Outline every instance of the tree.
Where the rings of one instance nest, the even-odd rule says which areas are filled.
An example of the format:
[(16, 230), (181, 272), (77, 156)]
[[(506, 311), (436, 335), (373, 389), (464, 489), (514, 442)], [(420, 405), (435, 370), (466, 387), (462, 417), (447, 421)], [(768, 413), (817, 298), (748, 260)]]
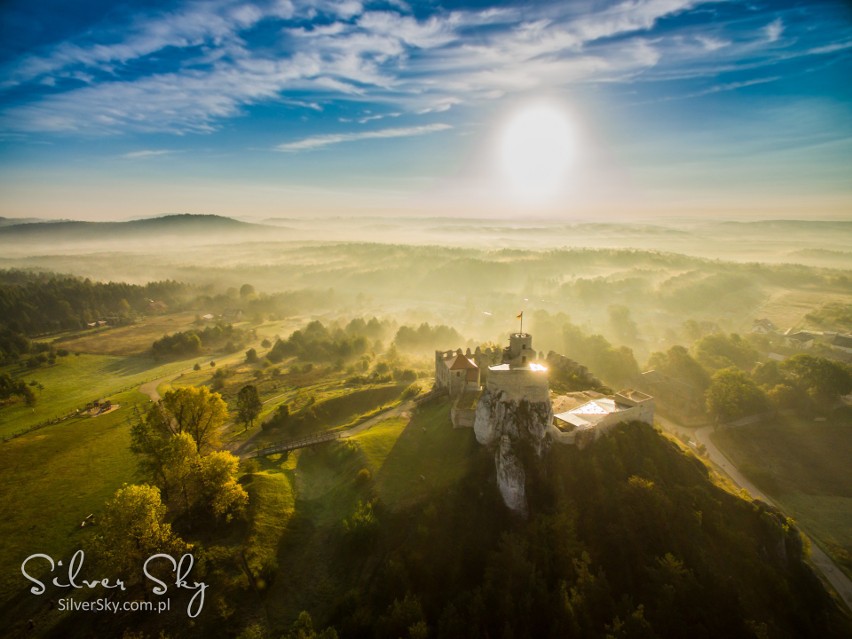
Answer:
[(258, 363), (259, 359), (258, 354), (255, 348), (250, 348), (246, 353), (246, 362), (250, 364)]
[(765, 388), (772, 388), (784, 382), (784, 377), (780, 368), (777, 362), (773, 360), (770, 360), (765, 362), (761, 362), (756, 365), (752, 371), (752, 377), (757, 384)]
[(705, 336), (693, 346), (696, 360), (707, 369), (717, 370), (734, 366), (744, 370), (750, 370), (758, 360), (759, 354), (753, 346), (737, 334), (727, 335), (720, 333)]
[(658, 371), (668, 377), (685, 383), (701, 391), (705, 390), (709, 385), (710, 379), (707, 373), (683, 346), (675, 345), (665, 352), (654, 352), (648, 360), (648, 367)]
[(816, 400), (831, 402), (836, 400), (838, 396), (848, 394), (852, 389), (852, 369), (848, 365), (821, 357), (804, 354), (798, 354), (784, 361), (781, 365), (782, 369), (792, 375), (796, 382), (803, 388)]
[(173, 532), (170, 525), (164, 521), (166, 508), (161, 501), (159, 488), (147, 485), (126, 485), (118, 489), (111, 500), (106, 503), (104, 511), (98, 522), (98, 535), (92, 542), (96, 556), (102, 565), (123, 578), (128, 585), (141, 581), (141, 567), (150, 556), (159, 553), (166, 553), (176, 557), (192, 548)]
[(14, 380), (7, 372), (0, 375), (0, 402), (10, 399), (14, 396), (18, 396), (22, 398), (27, 406), (33, 406), (36, 401), (35, 395), (24, 380)]
[(256, 296), (256, 291), (254, 287), (250, 284), (246, 283), (240, 287), (239, 292), (240, 298), (244, 299), (248, 299), (252, 298)]
[(174, 433), (161, 421), (169, 417), (155, 406), (144, 419), (139, 419), (131, 431), (131, 450), (140, 456), (139, 464), (141, 472), (161, 490), (163, 498), (170, 510), (191, 520), (193, 515), (203, 511), (215, 518), (229, 520), (243, 509), (248, 499), (244, 490), (237, 482), (239, 467), (239, 459), (228, 452), (216, 451), (201, 455), (190, 432)]
[(638, 330), (635, 321), (631, 318), (629, 307), (622, 305), (612, 305), (608, 306), (609, 323), (617, 339), (622, 343), (628, 343), (635, 344), (638, 340)]
[(307, 611), (302, 611), (284, 639), (337, 639), (338, 636), (336, 631), (333, 627), (329, 627), (320, 632), (315, 630), (311, 616)]
[(237, 399), (238, 418), (244, 425), (244, 431), (254, 424), (253, 423), (260, 413), (262, 408), (262, 403), (259, 397), (256, 386), (252, 385), (247, 385), (240, 389)]
[(224, 424), (228, 416), (227, 406), (219, 393), (212, 393), (207, 387), (183, 387), (166, 392), (160, 403), (165, 414), (160, 423), (173, 434), (187, 432), (193, 437), (200, 453), (204, 454), (219, 447), (219, 430)]
[(217, 519), (223, 519), (227, 522), (243, 511), (248, 502), (248, 495), (242, 486), (237, 482), (239, 471), (239, 458), (226, 451), (218, 451), (199, 458), (195, 466), (195, 478), (199, 490), (200, 502), (207, 511)]
[(711, 382), (705, 396), (707, 409), (718, 421), (724, 422), (760, 412), (767, 407), (767, 398), (763, 392), (748, 375), (736, 368), (727, 368), (719, 371), (711, 377)]

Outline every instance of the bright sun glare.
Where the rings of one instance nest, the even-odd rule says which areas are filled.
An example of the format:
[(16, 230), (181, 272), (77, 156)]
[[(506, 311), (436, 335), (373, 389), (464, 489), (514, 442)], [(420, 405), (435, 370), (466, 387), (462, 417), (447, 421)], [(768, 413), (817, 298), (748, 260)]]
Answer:
[(500, 154), (501, 167), (513, 195), (520, 201), (527, 204), (542, 204), (553, 200), (562, 187), (574, 155), (574, 135), (567, 116), (563, 111), (549, 104), (538, 104), (524, 109), (515, 115), (508, 123), (502, 135)]

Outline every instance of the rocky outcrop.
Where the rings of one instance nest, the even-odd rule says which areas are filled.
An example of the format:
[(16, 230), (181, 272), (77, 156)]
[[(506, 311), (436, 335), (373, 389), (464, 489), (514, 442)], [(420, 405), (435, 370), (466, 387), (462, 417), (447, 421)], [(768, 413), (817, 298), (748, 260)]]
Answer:
[(553, 420), (551, 402), (533, 402), (509, 399), (501, 392), (495, 393), (485, 390), (478, 403), (474, 423), (475, 436), (480, 443), (494, 449), (497, 482), (506, 507), (525, 516), (527, 509), (525, 482), (526, 474), (520, 453), (522, 447), (532, 450), (536, 456), (541, 456), (549, 443), (547, 436), (548, 426)]

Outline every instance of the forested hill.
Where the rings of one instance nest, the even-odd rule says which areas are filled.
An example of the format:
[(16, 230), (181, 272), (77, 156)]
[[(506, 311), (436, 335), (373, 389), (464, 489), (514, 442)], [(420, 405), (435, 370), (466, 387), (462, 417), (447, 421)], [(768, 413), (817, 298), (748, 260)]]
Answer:
[(644, 424), (636, 423), (621, 427), (582, 452), (567, 446), (553, 446), (532, 481), (533, 513), (529, 521), (518, 521), (500, 506), (486, 462), (447, 493), (433, 496), (433, 502), (387, 521), (369, 553), (386, 556), (357, 605), (348, 600), (349, 611), (327, 618), (343, 636), (369, 636), (366, 619), (382, 621), (380, 636), (395, 637), (419, 622), (441, 637), (848, 637), (852, 627), (804, 560), (803, 541), (789, 520), (768, 506), (729, 494), (711, 482), (706, 467)]
[(174, 281), (152, 282), (143, 286), (117, 282), (97, 282), (73, 276), (39, 272), (12, 270), (0, 270), (0, 326), (31, 336), (53, 331), (85, 328), (88, 322), (109, 318), (113, 323), (119, 323), (133, 314), (146, 312), (153, 301), (170, 307), (188, 291), (187, 286)]
[(0, 242), (55, 240), (59, 242), (116, 239), (137, 240), (147, 238), (163, 238), (172, 235), (182, 235), (187, 236), (229, 234), (238, 233), (243, 235), (256, 233), (259, 238), (269, 231), (272, 227), (242, 222), (231, 218), (213, 215), (178, 214), (152, 218), (120, 222), (45, 221), (0, 225)]

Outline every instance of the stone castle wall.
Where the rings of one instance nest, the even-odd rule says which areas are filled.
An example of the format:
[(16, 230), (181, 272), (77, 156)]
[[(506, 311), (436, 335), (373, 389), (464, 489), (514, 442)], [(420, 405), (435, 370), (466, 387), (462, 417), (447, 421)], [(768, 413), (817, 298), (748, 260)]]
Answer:
[(549, 402), (547, 370), (516, 369), (500, 370), (493, 369), (489, 371), (486, 387), (491, 393), (495, 395), (502, 391), (507, 400), (519, 401), (523, 399), (533, 402)]

